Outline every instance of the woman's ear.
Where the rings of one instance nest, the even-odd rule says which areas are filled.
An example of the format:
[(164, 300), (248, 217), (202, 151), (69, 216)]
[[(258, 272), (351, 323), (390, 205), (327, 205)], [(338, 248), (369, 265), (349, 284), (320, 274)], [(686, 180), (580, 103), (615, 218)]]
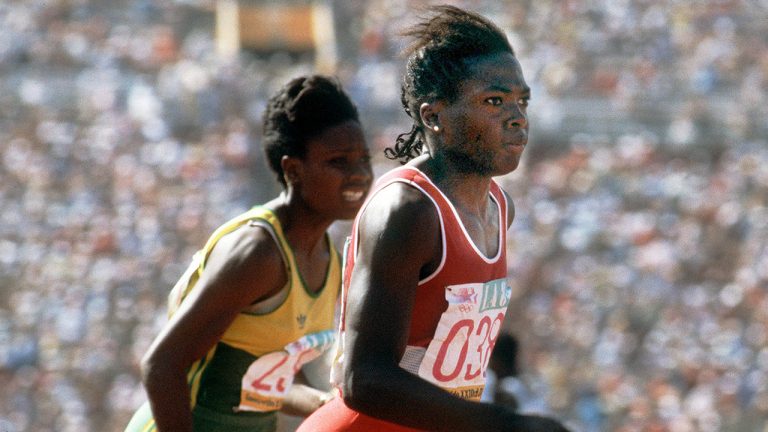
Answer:
[(302, 163), (300, 159), (286, 155), (281, 158), (281, 167), (283, 171), (283, 177), (287, 185), (296, 185), (300, 183), (302, 171)]
[(441, 132), (441, 127), (439, 117), (440, 110), (442, 109), (443, 103), (439, 102), (422, 103), (419, 108), (419, 114), (421, 121), (425, 127), (427, 129), (437, 133)]

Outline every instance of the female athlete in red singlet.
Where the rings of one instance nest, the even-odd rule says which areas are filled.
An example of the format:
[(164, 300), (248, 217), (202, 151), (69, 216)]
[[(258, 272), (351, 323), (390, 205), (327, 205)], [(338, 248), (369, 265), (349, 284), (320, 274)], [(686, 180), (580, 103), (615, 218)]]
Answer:
[(527, 142), (528, 126), (526, 111), (530, 93), (519, 64), (503, 32), (481, 16), (448, 6), (434, 7), (432, 16), (405, 33), (416, 39), (410, 51), (403, 87), (403, 106), (414, 122), (412, 131), (399, 137), (394, 149), (387, 149), (387, 155), (408, 163), (384, 175), (358, 215), (347, 250), (344, 276), (340, 347), (332, 377), (342, 395), (315, 412), (300, 427), (298, 432), (356, 431), (565, 431), (556, 420), (519, 414), (503, 406), (477, 402), (485, 385), (485, 370), (509, 300), (505, 251), (506, 231), (514, 216), (511, 203), (492, 178), (515, 170)]

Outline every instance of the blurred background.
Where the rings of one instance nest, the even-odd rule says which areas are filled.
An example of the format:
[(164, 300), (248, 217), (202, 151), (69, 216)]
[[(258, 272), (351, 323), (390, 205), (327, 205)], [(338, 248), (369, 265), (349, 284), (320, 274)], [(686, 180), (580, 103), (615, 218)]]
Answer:
[[(567, 421), (574, 431), (721, 431), (768, 432), (768, 0), (469, 0), (449, 2), (487, 15), (509, 34), (532, 90), (530, 143), (522, 167), (500, 180), (515, 201), (517, 215), (508, 242), (512, 302), (509, 331), (520, 339), (520, 380), (528, 391), (519, 400), (522, 409), (553, 414)], [(397, 32), (412, 22), (423, 1), (9, 0), (0, 9), (0, 431), (120, 431), (145, 397), (139, 381), (138, 361), (165, 320), (165, 295), (215, 226), (280, 191), (263, 161), (260, 139), (261, 114), (268, 96), (290, 78), (315, 71), (338, 75), (360, 109), (378, 173), (394, 166), (381, 152), (411, 125), (399, 105), (402, 39)], [(349, 225), (338, 224), (333, 234), (342, 238)]]

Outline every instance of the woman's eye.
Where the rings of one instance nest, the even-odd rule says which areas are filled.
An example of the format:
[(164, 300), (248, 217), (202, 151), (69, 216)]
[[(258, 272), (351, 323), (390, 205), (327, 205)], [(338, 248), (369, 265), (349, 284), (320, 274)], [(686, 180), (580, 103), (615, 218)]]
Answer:
[(502, 99), (499, 97), (490, 97), (486, 99), (486, 102), (494, 106), (498, 106), (502, 104)]
[(522, 98), (518, 100), (518, 103), (520, 106), (527, 107), (529, 103), (529, 98)]

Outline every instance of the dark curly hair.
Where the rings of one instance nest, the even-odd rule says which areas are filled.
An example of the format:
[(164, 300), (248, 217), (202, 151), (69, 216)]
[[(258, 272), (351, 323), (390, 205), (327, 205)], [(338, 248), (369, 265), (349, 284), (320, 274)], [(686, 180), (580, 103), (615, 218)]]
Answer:
[(408, 57), (401, 90), (401, 105), (414, 122), (410, 131), (399, 135), (394, 146), (385, 149), (386, 158), (399, 159), (403, 164), (421, 154), (424, 138), (424, 127), (419, 114), (419, 108), (422, 103), (438, 100), (454, 101), (458, 95), (461, 83), (471, 75), (469, 59), (506, 52), (516, 55), (504, 32), (491, 22), (480, 15), (447, 5), (440, 5), (427, 9), (431, 17), (423, 18), (421, 22), (403, 31), (402, 35), (414, 39), (413, 43), (406, 48), (403, 54)]
[(275, 173), (279, 182), (285, 187), (286, 185), (281, 164), (282, 156), (288, 156), (302, 158), (306, 155), (306, 143), (327, 129), (350, 120), (359, 121), (357, 108), (335, 78), (319, 75), (312, 75), (293, 78), (270, 98), (263, 116), (263, 147), (270, 167)]

